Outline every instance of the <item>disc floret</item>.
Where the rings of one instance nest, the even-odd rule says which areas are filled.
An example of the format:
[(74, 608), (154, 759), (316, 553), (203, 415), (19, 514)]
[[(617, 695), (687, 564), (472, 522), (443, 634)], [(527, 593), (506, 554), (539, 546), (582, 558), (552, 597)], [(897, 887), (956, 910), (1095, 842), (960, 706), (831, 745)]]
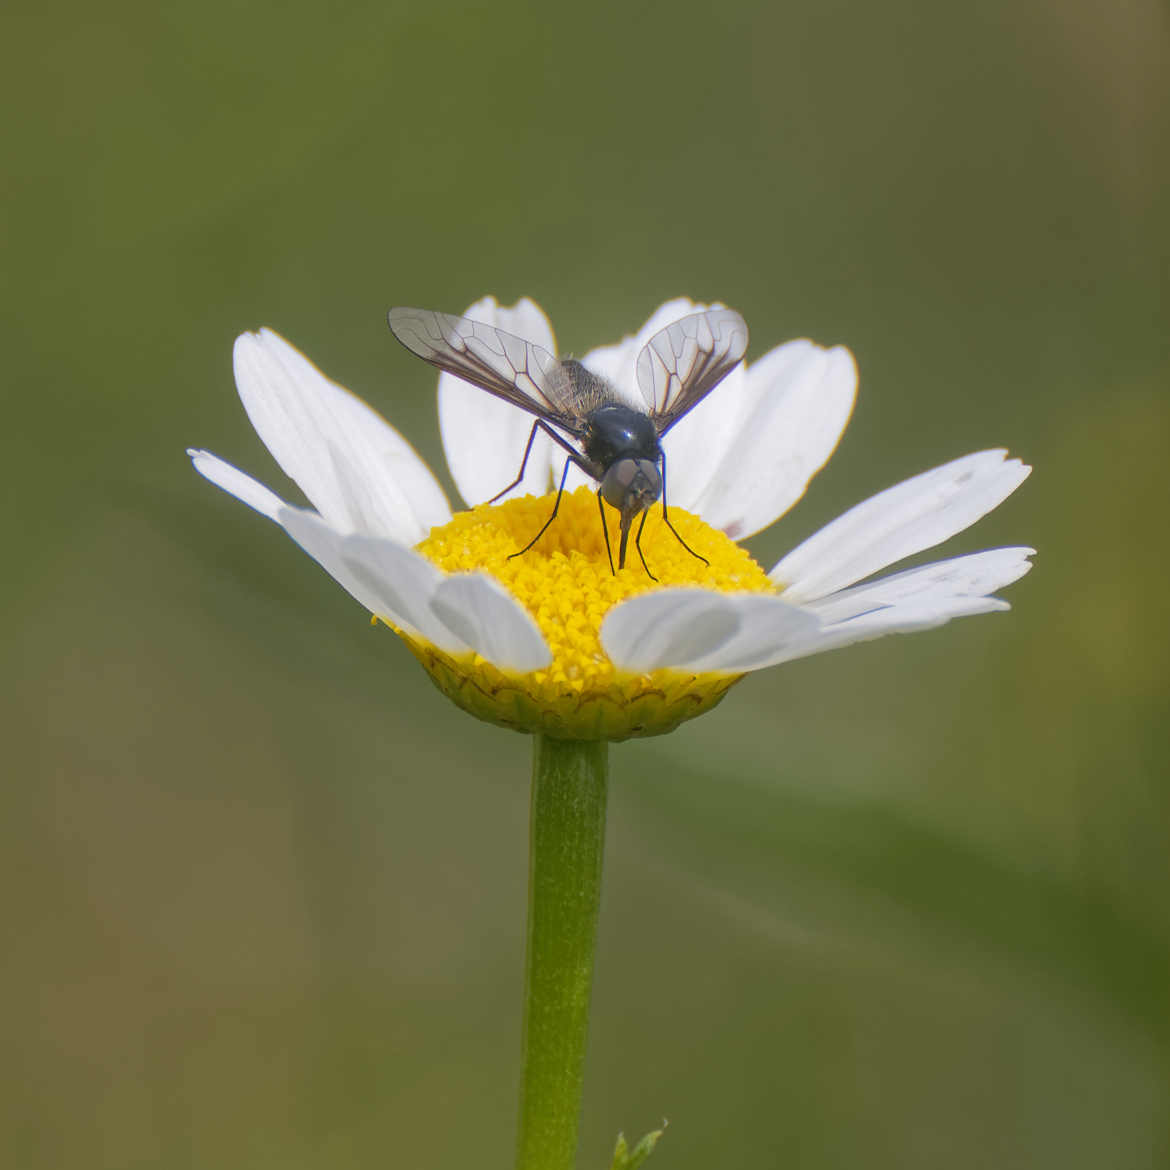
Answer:
[(441, 690), (471, 714), (505, 726), (568, 738), (617, 739), (662, 733), (716, 705), (740, 675), (662, 670), (641, 674), (618, 670), (605, 654), (600, 641), (601, 622), (613, 606), (648, 591), (669, 586), (687, 586), (729, 593), (775, 593), (775, 586), (745, 550), (689, 512), (671, 506), (668, 517), (683, 539), (710, 563), (693, 557), (673, 536), (657, 508), (648, 513), (641, 548), (657, 582), (633, 559), (615, 573), (611, 571), (594, 491), (584, 486), (564, 494), (556, 520), (524, 556), (515, 557), (547, 519), (554, 496), (527, 496), (458, 513), (446, 524), (432, 530), (416, 550), (446, 573), (483, 571), (497, 579), (536, 622), (553, 653), (548, 668), (520, 675), (502, 671), (476, 654), (450, 655), (418, 638), (403, 636)]

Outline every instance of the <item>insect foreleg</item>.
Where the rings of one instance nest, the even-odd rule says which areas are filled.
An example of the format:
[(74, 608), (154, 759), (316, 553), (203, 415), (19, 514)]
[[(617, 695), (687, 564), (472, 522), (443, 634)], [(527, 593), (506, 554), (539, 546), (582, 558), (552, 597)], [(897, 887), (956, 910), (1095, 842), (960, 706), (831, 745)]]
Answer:
[(567, 476), (569, 465), (574, 462), (573, 458), (568, 458), (565, 462), (552, 512), (541, 528), (523, 549), (509, 555), (508, 559), (512, 559), (525, 553), (531, 549), (549, 527), (557, 515)]
[[(670, 530), (682, 546), (693, 556), (700, 560), (706, 565), (710, 564), (709, 560), (693, 550), (690, 545), (686, 542), (671, 523), (667, 510), (666, 458), (664, 450), (661, 454), (662, 476), (662, 495), (663, 519)], [(639, 528), (638, 538), (642, 532)]]
[(599, 488), (597, 492), (597, 496), (604, 538), (611, 571), (611, 575), (616, 575), (612, 555), (607, 526), (601, 489)]
[[(650, 571), (641, 548), (641, 538), (648, 513), (648, 510), (642, 512), (640, 523), (635, 538), (635, 546), (644, 569), (648, 577), (657, 583), (658, 578)], [(623, 552), (624, 550), (624, 540), (623, 542)]]

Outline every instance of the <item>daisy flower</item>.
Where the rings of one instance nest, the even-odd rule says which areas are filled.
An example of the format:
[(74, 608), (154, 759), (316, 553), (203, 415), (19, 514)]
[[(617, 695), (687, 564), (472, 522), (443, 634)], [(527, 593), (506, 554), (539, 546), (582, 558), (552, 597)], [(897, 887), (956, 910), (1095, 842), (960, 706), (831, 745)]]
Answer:
[[(329, 379), (280, 336), (264, 328), (236, 340), (233, 369), (239, 393), (252, 424), (282, 469), (302, 490), (312, 508), (291, 505), (242, 471), (203, 449), (188, 451), (199, 473), (279, 525), (376, 619), (397, 632), (443, 692), (476, 716), (513, 728), (566, 739), (607, 740), (662, 733), (711, 708), (745, 673), (887, 634), (931, 628), (958, 617), (1008, 609), (993, 593), (1027, 573), (1032, 548), (997, 548), (874, 577), (884, 569), (950, 538), (999, 505), (1031, 470), (999, 448), (970, 454), (911, 478), (855, 506), (765, 570), (736, 542), (770, 525), (794, 505), (833, 451), (850, 416), (857, 387), (857, 368), (847, 349), (794, 340), (736, 368), (666, 435), (669, 517), (680, 536), (707, 561), (690, 555), (664, 524), (660, 507), (649, 510), (641, 547), (657, 581), (634, 559), (612, 574), (592, 481), (572, 466), (557, 518), (530, 551), (514, 559), (549, 517), (565, 453), (538, 433), (520, 484), (494, 503), (487, 502), (517, 476), (532, 417), (445, 372), (439, 376), (438, 403), (443, 444), (453, 480), (469, 509), (453, 513), (439, 483), (405, 439), (371, 407)], [(635, 362), (648, 338), (677, 318), (708, 308), (679, 298), (661, 306), (635, 336), (589, 352), (580, 361), (636, 400)], [(549, 320), (531, 299), (506, 308), (485, 297), (464, 314), (557, 353)]]

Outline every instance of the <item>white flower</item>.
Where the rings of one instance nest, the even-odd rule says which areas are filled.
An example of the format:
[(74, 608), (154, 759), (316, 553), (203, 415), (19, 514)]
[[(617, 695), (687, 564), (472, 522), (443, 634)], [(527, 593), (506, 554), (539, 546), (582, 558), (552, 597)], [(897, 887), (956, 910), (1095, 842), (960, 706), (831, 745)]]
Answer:
[[(277, 334), (264, 330), (237, 339), (234, 365), (239, 395), (260, 438), (313, 506), (292, 507), (255, 480), (207, 451), (189, 451), (199, 473), (277, 523), (365, 607), (397, 630), (447, 693), (476, 714), (513, 726), (571, 736), (615, 738), (661, 731), (714, 704), (736, 677), (752, 670), (886, 634), (928, 628), (957, 617), (1009, 608), (992, 594), (1029, 571), (1029, 547), (1002, 548), (944, 560), (872, 580), (872, 574), (961, 532), (1005, 499), (1031, 470), (1001, 450), (980, 451), (918, 475), (856, 506), (793, 550), (765, 575), (731, 542), (766, 527), (794, 505), (836, 445), (852, 410), (858, 375), (849, 351), (795, 340), (739, 367), (665, 437), (668, 504), (690, 513), (687, 543), (701, 542), (711, 565), (656, 544), (655, 585), (636, 562), (612, 578), (604, 554), (592, 484), (573, 466), (567, 486), (589, 488), (565, 499), (555, 524), (528, 555), (506, 560), (521, 544), (511, 525), (537, 524), (552, 503), (521, 498), (548, 493), (564, 463), (562, 451), (538, 434), (522, 483), (502, 503), (454, 518), (438, 482), (405, 440), (369, 406), (329, 380)], [(444, 446), (454, 481), (469, 506), (482, 505), (515, 477), (532, 423), (530, 416), (445, 373), (439, 379), (439, 413)], [(706, 308), (681, 299), (664, 304), (633, 338), (588, 353), (583, 363), (634, 395), (634, 360), (649, 336), (676, 318)], [(557, 352), (548, 320), (530, 299), (506, 309), (487, 297), (465, 313)]]

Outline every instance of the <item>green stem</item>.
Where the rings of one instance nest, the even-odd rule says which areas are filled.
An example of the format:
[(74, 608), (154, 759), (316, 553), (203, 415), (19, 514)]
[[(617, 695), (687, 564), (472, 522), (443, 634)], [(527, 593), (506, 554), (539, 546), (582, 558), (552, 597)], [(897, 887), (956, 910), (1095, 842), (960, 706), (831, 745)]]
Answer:
[(523, 1064), (516, 1170), (572, 1170), (575, 1160), (601, 883), (607, 788), (607, 743), (557, 740), (537, 734), (535, 738), (530, 834), (529, 909), (524, 1011)]

